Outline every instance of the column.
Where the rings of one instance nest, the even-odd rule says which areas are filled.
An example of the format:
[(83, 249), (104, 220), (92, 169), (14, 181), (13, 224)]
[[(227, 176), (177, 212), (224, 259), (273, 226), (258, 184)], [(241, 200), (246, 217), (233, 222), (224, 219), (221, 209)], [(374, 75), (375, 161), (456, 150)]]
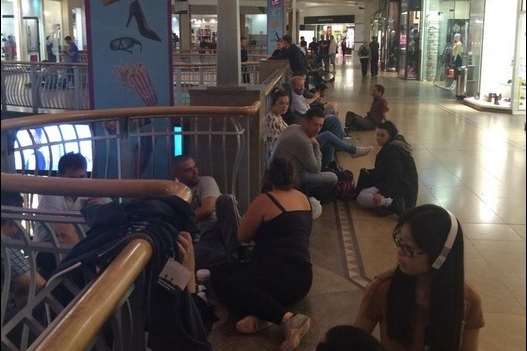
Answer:
[(191, 16), (189, 12), (180, 15), (180, 45), (181, 51), (190, 51), (192, 47), (191, 38), (191, 23), (190, 18)]
[(280, 38), (285, 34), (286, 10), (284, 7), (284, 0), (267, 0), (267, 46), (268, 54), (271, 55), (276, 47), (276, 41)]
[(27, 53), (26, 36), (26, 32), (22, 22), (23, 13), (22, 10), (22, 5), (21, 0), (14, 0), (13, 3), (14, 25), (15, 25), (14, 32), (15, 36), (16, 48), (16, 56), (17, 54), (16, 60), (21, 61), (28, 61)]
[(240, 27), (239, 4), (239, 0), (218, 0), (218, 27), (217, 50), (217, 87), (236, 86), (240, 85), (241, 74), (240, 69), (241, 65), (240, 60)]
[(291, 0), (291, 10), (292, 14), (291, 33), (293, 43), (297, 43), (297, 36), (298, 38), (297, 31), (297, 11), (296, 0)]

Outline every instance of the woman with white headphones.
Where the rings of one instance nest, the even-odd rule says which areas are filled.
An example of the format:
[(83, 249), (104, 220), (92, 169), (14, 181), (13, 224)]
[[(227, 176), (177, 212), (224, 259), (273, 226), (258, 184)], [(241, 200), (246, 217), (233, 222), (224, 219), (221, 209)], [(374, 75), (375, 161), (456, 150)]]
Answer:
[(411, 210), (400, 217), (393, 234), (395, 244), (398, 249), (397, 268), (378, 277), (370, 284), (363, 298), (355, 326), (371, 333), (378, 323), (380, 326), (381, 343), (387, 351), (476, 351), (478, 347), (478, 333), (484, 325), (480, 296), (465, 283), (464, 270), (463, 232), (456, 218), (450, 211), (435, 205), (422, 205)]

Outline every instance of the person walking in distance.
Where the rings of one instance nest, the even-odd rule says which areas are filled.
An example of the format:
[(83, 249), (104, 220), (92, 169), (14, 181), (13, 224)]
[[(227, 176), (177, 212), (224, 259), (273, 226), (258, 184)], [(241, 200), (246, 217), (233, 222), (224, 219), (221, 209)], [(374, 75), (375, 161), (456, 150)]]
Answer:
[(372, 77), (376, 77), (378, 74), (379, 49), (379, 44), (377, 40), (377, 37), (373, 37), (371, 43), (369, 44), (370, 50), (370, 65), (371, 73)]
[(358, 51), (359, 58), (361, 65), (361, 72), (363, 77), (366, 77), (368, 70), (368, 65), (370, 57), (370, 52), (365, 42), (360, 47)]

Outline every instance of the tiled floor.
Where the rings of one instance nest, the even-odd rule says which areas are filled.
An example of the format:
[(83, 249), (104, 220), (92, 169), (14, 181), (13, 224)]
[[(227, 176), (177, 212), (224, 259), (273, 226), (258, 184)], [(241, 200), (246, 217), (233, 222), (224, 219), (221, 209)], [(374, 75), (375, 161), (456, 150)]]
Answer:
[[(461, 221), (465, 234), (466, 279), (482, 296), (486, 325), (480, 336), (480, 351), (508, 351), (525, 350), (525, 274), (526, 162), (525, 117), (477, 112), (448, 98), (445, 92), (426, 83), (401, 80), (391, 75), (383, 75), (375, 81), (362, 79), (358, 70), (348, 66), (338, 70), (332, 98), (339, 103), (339, 111), (367, 112), (370, 100), (368, 93), (373, 83), (378, 82), (385, 85), (390, 108), (389, 116), (413, 146), (420, 177), (419, 203), (435, 203), (450, 208)], [(323, 217), (316, 221), (311, 243), (315, 275), (314, 287), (305, 301), (295, 308), (313, 316), (314, 326), (299, 350), (312, 350), (326, 329), (334, 325), (353, 322), (361, 296), (361, 288), (349, 281), (342, 240), (337, 229), (335, 207), (330, 205), (324, 207)], [(394, 223), (394, 218), (378, 218), (352, 205), (351, 215), (365, 275), (370, 278), (393, 266), (395, 252), (391, 240), (391, 233)], [(211, 337), (216, 350), (275, 350), (281, 337), (275, 328), (257, 336), (240, 336), (233, 332), (231, 323), (218, 323)], [(375, 154), (359, 159), (352, 159), (340, 154), (341, 163), (356, 172), (362, 167), (372, 167)], [(361, 143), (370, 144), (374, 142), (373, 132), (354, 134)]]

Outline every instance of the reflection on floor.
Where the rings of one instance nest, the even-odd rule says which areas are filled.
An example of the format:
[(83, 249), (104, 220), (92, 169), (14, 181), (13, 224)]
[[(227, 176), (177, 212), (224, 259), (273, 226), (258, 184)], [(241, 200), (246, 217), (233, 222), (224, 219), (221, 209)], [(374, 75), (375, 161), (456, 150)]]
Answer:
[[(359, 71), (348, 66), (338, 70), (332, 98), (338, 102), (342, 117), (349, 110), (365, 114), (370, 104), (369, 91), (376, 82), (385, 85), (390, 108), (389, 116), (413, 146), (420, 177), (419, 203), (434, 203), (447, 207), (455, 213), (461, 221), (465, 234), (466, 278), (482, 296), (486, 325), (480, 336), (480, 351), (508, 351), (525, 350), (525, 289), (526, 145), (524, 128), (525, 116), (516, 116), (478, 112), (455, 102), (442, 90), (422, 82), (403, 81), (388, 73), (375, 80), (370, 79), (362, 80)], [(348, 241), (342, 222), (348, 212), (341, 210), (341, 204), (325, 206), (323, 216), (316, 221), (311, 244), (314, 268), (314, 286), (307, 299), (293, 309), (313, 316), (313, 328), (298, 350), (312, 350), (327, 329), (335, 325), (352, 323), (357, 312), (363, 288), (350, 280), (350, 262), (359, 265), (358, 270), (368, 279), (393, 266), (395, 251), (391, 240), (394, 218), (379, 218), (350, 204), (350, 221), (354, 240)], [(234, 331), (231, 323), (223, 321), (217, 324), (211, 338), (216, 350), (275, 350), (281, 341), (278, 327), (254, 336), (241, 336)], [(339, 154), (339, 160), (357, 175), (360, 168), (373, 166), (375, 154), (358, 160)], [(374, 144), (373, 132), (353, 134), (363, 144)]]

